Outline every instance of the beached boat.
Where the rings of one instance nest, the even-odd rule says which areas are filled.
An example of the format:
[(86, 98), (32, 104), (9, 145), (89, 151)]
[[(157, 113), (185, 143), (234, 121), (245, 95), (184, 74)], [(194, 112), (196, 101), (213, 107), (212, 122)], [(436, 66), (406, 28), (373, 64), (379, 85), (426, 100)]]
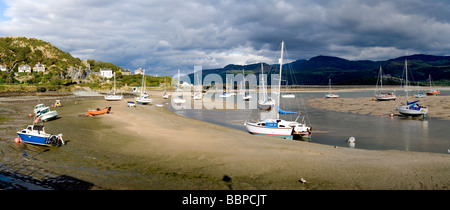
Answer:
[[(381, 101), (395, 100), (397, 98), (395, 94), (391, 92), (387, 92), (383, 90), (383, 75), (382, 68), (380, 65), (379, 72), (376, 87), (375, 96), (376, 100)], [(378, 89), (378, 80), (380, 83), (380, 89)], [(379, 91), (381, 92), (378, 92)]]
[(168, 99), (170, 95), (170, 94), (166, 92), (166, 80), (165, 78), (163, 93), (162, 98), (164, 99)]
[(242, 88), (240, 94), (244, 95), (242, 96), (243, 100), (248, 101), (253, 97), (250, 94), (244, 90), (246, 90), (246, 88), (245, 73), (243, 69), (243, 75)]
[(273, 118), (266, 117), (265, 119), (254, 122), (246, 121), (244, 124), (249, 132), (249, 133), (257, 135), (265, 135), (274, 137), (278, 137), (288, 139), (293, 139), (294, 135), (297, 135), (301, 137), (310, 138), (311, 136), (311, 127), (299, 122), (295, 121), (288, 121), (280, 118), (279, 114), (298, 114), (300, 117), (300, 113), (292, 112), (286, 112), (281, 110), (280, 105), (281, 102), (280, 97), (281, 78), (282, 72), (283, 63), (284, 41), (281, 41), (281, 57), (279, 61), (280, 63), (280, 75), (278, 88), (277, 92), (278, 98), (278, 109), (272, 109), (271, 113), (275, 112), (275, 117)]
[(42, 109), (46, 108), (47, 107), (43, 104), (37, 104), (34, 108), (33, 113), (34, 111), (35, 116), (37, 112)]
[(418, 98), (424, 98), (427, 96), (423, 93), (418, 93), (413, 97)]
[(54, 106), (55, 107), (61, 107), (62, 105), (60, 101), (61, 100), (56, 100)]
[(202, 86), (198, 76), (200, 75), (197, 75), (197, 83), (198, 85), (193, 87), (195, 88), (193, 89), (197, 89), (195, 90), (194, 90), (193, 97), (194, 100), (202, 100), (203, 97), (202, 92), (203, 86)]
[(104, 99), (107, 101), (118, 101), (122, 100), (123, 96), (124, 95), (116, 95), (116, 82), (115, 71), (114, 74), (114, 86), (113, 90), (114, 90), (113, 94), (109, 94), (106, 96), (104, 96)]
[(329, 93), (324, 96), (327, 98), (339, 98), (339, 95), (335, 94), (335, 92), (331, 92), (332, 88), (331, 87), (331, 77), (329, 80)]
[(431, 75), (429, 75), (429, 86), (430, 90), (425, 93), (428, 95), (439, 95), (440, 93), (440, 91), (436, 89), (433, 89), (431, 83)]
[(51, 120), (56, 118), (58, 115), (57, 111), (51, 111), (49, 107), (46, 107), (41, 109), (36, 112), (36, 117), (39, 117), (40, 120), (45, 121)]
[(140, 95), (137, 97), (135, 99), (138, 104), (143, 105), (152, 103), (152, 99), (150, 99), (148, 94), (145, 92), (146, 86), (145, 74), (145, 70), (143, 70), (142, 79), (142, 81), (140, 91)]
[(111, 108), (112, 107), (107, 107), (103, 109), (98, 108), (94, 110), (87, 110), (87, 114), (85, 115), (89, 116), (92, 116), (104, 114), (108, 114), (110, 112)]
[(181, 89), (180, 88), (180, 71), (178, 68), (178, 76), (177, 85), (176, 89), (174, 93), (176, 97), (172, 97), (172, 100), (173, 104), (181, 105), (181, 104), (185, 103), (186, 100), (183, 97), (183, 93), (182, 95), (183, 90)]
[(48, 134), (45, 132), (44, 125), (28, 125), (26, 129), (24, 129), (21, 131), (17, 132), (21, 141), (27, 143), (46, 146), (60, 146), (65, 144), (62, 138), (62, 134), (55, 135), (51, 134)]
[(408, 116), (418, 116), (427, 114), (428, 111), (427, 107), (421, 106), (417, 103), (421, 100), (417, 100), (412, 102), (408, 102), (408, 91), (409, 93), (408, 87), (409, 89), (408, 80), (408, 71), (407, 60), (405, 60), (405, 76), (406, 74), (405, 84), (406, 100), (407, 104), (403, 106), (397, 108), (397, 110), (400, 114)]

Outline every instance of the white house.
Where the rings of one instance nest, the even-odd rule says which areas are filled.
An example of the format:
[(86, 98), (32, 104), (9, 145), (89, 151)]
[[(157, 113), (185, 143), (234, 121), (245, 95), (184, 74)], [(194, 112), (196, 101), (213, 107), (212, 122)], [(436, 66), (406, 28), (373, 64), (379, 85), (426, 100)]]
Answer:
[(7, 71), (8, 69), (7, 70), (6, 66), (2, 65), (0, 65), (0, 71)]
[(144, 74), (144, 70), (140, 67), (140, 68), (135, 70), (134, 73), (135, 75), (139, 74), (143, 75)]
[(37, 64), (33, 67), (33, 71), (36, 72), (45, 72), (46, 67), (45, 66), (45, 65), (39, 63)]
[(31, 67), (29, 65), (25, 64), (22, 65), (21, 64), (18, 68), (18, 72), (20, 73), (21, 72), (31, 73)]
[(100, 76), (104, 77), (105, 78), (112, 78), (113, 76), (113, 72), (111, 68), (101, 68), (100, 71)]

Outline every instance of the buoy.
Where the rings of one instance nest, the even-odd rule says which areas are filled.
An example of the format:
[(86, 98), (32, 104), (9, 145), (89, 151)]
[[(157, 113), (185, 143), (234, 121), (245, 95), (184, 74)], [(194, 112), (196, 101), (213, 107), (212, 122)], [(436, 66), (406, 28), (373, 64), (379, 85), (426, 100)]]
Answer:
[(29, 114), (29, 117), (32, 117), (32, 114)]
[(18, 137), (16, 137), (14, 141), (16, 143), (20, 143), (21, 141), (22, 140)]
[(374, 101), (374, 98), (372, 98), (372, 101)]
[(395, 115), (392, 113), (389, 115), (392, 117)]

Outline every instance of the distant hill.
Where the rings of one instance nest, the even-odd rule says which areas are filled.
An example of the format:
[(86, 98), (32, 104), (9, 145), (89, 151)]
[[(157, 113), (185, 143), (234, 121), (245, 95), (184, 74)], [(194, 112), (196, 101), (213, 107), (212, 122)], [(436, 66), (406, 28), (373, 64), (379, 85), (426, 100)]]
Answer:
[[(18, 66), (25, 64), (29, 64), (32, 68), (35, 64), (40, 63), (45, 65), (47, 70), (52, 71), (66, 71), (68, 67), (73, 67), (77, 68), (80, 67), (84, 69), (86, 66), (79, 58), (75, 58), (68, 53), (61, 50), (49, 43), (44, 41), (33, 38), (19, 37), (0, 37), (0, 65), (6, 65), (7, 68), (17, 72)], [(88, 62), (93, 66), (92, 70), (97, 71), (101, 68), (106, 67), (115, 70), (122, 69), (114, 64), (99, 61), (89, 60)]]
[(17, 71), (18, 65), (26, 64), (33, 66), (38, 63), (44, 64), (49, 70), (57, 70), (61, 71), (71, 66), (78, 67), (84, 66), (80, 59), (72, 57), (70, 54), (59, 49), (47, 42), (33, 38), (19, 37), (0, 37), (0, 63), (7, 66), (10, 69)]
[[(375, 85), (377, 79), (378, 71), (381, 66), (385, 75), (390, 76), (386, 82), (388, 84), (398, 84), (403, 72), (405, 59), (408, 59), (408, 67), (412, 74), (412, 81), (425, 83), (430, 74), (435, 85), (450, 85), (450, 56), (440, 56), (417, 54), (416, 55), (404, 56), (383, 61), (358, 60), (354, 61), (336, 57), (319, 55), (308, 60), (299, 60), (283, 65), (283, 79), (287, 80), (288, 84), (309, 85), (324, 85), (328, 84), (328, 79), (331, 78), (334, 85)], [(210, 73), (215, 73), (221, 75), (224, 79), (226, 74), (238, 74), (245, 70), (245, 74), (253, 73), (260, 74), (260, 63), (247, 65), (228, 65), (223, 68), (203, 70), (203, 76)], [(279, 70), (279, 65), (264, 64), (264, 74), (276, 74)], [(193, 78), (192, 73), (189, 77)]]

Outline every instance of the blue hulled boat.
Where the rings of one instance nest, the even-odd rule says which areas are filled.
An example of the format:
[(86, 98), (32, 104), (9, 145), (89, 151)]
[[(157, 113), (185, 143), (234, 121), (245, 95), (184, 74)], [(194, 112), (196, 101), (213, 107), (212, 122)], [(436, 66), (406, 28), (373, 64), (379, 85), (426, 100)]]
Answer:
[(65, 144), (62, 138), (62, 134), (55, 135), (51, 134), (47, 134), (44, 129), (44, 125), (30, 125), (25, 129), (21, 131), (17, 132), (22, 142), (33, 144), (47, 146), (60, 146), (64, 144)]

